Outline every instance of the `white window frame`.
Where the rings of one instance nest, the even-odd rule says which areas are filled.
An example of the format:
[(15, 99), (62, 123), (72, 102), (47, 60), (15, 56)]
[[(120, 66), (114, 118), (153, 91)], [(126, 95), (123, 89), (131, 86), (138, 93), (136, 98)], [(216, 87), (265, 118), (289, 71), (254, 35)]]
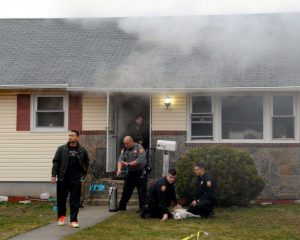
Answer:
[[(32, 100), (33, 105), (32, 106), (32, 112), (31, 116), (32, 122), (32, 127), (31, 129), (36, 132), (64, 132), (68, 130), (68, 95), (64, 94), (37, 94), (32, 96), (33, 99)], [(63, 101), (64, 121), (64, 127), (37, 127), (36, 124), (36, 119), (37, 103), (37, 99), (40, 97), (63, 97)]]
[[(299, 97), (297, 94), (293, 93), (283, 92), (279, 92), (281, 93), (274, 93), (270, 94), (270, 130), (269, 128), (270, 134), (269, 138), (272, 142), (276, 143), (276, 142), (280, 143), (284, 142), (285, 143), (291, 142), (292, 143), (299, 142), (299, 126), (298, 122), (299, 118), (299, 112), (298, 107)], [(273, 97), (276, 96), (281, 96), (279, 95), (288, 96), (292, 96), (293, 98), (293, 106), (294, 126), (294, 137), (293, 139), (289, 138), (281, 138), (283, 139), (277, 138), (273, 138), (273, 106), (274, 108)]]
[[(205, 138), (193, 139), (194, 140), (208, 140), (208, 141), (213, 139), (214, 132), (213, 131), (214, 118), (213, 109), (213, 97), (211, 96), (205, 96), (201, 95), (203, 96), (194, 96), (190, 97), (193, 99), (193, 97), (210, 97), (211, 101), (211, 112), (203, 113), (195, 113), (191, 112), (194, 110), (192, 110), (193, 104), (192, 104), (191, 105), (190, 112), (191, 124), (192, 122), (192, 114), (204, 114), (202, 115), (207, 114), (212, 115), (212, 135), (211, 139), (210, 137)], [(192, 130), (191, 132), (191, 140), (192, 138)], [(192, 103), (192, 100), (191, 102)]]
[[(300, 141), (299, 133), (300, 131), (300, 127), (298, 122), (300, 118), (300, 95), (292, 92), (285, 92), (280, 91), (276, 92), (255, 92), (251, 93), (247, 92), (235, 93), (206, 93), (192, 94), (188, 95), (187, 110), (188, 108), (187, 119), (187, 138), (186, 143), (248, 143), (296, 143)], [(224, 96), (263, 96), (263, 139), (222, 139), (221, 99)], [(295, 139), (273, 139), (272, 127), (273, 105), (273, 95), (287, 95), (294, 96), (294, 100), (295, 132)], [(208, 139), (199, 139), (191, 140), (191, 123), (192, 101), (192, 96), (208, 96), (212, 97), (212, 103), (213, 125), (213, 136), (212, 140)]]
[[(187, 124), (188, 122), (187, 131), (187, 141), (196, 142), (213, 142), (215, 137), (215, 124), (216, 124), (214, 108), (215, 110), (215, 96), (211, 94), (196, 94), (188, 96), (187, 109), (188, 107), (188, 119)], [(212, 128), (213, 135), (212, 139), (193, 139), (192, 141), (191, 125), (192, 121), (191, 117), (192, 111), (192, 98), (194, 97), (211, 97), (211, 112), (213, 120), (212, 124), (213, 124)]]

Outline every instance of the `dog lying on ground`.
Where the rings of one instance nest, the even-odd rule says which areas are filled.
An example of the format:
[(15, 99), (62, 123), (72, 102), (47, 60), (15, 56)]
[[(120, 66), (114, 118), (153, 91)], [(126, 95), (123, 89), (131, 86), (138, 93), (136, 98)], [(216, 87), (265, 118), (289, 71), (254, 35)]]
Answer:
[(187, 210), (181, 207), (176, 207), (174, 208), (173, 208), (171, 212), (173, 216), (174, 219), (177, 220), (181, 220), (187, 218), (193, 217), (196, 218), (200, 218), (200, 215), (195, 215), (189, 212), (187, 212)]

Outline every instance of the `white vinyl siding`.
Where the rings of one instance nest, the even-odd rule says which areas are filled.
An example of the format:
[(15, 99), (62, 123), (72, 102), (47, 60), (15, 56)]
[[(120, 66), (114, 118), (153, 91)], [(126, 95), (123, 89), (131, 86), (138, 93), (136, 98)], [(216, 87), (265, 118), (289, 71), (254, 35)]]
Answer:
[(82, 111), (83, 122), (82, 124), (83, 130), (106, 130), (107, 118), (107, 100), (106, 95), (102, 96), (92, 95), (83, 95), (83, 100), (82, 104), (83, 112)]
[(186, 96), (181, 94), (176, 94), (172, 95), (169, 95), (171, 102), (171, 106), (167, 109), (164, 102), (167, 95), (156, 95), (152, 96), (152, 131), (186, 131), (186, 120), (187, 116), (186, 109)]
[(16, 132), (17, 93), (0, 93), (0, 181), (48, 181), (51, 175), (52, 161), (53, 157), (58, 146), (67, 142), (68, 138), (67, 132)]

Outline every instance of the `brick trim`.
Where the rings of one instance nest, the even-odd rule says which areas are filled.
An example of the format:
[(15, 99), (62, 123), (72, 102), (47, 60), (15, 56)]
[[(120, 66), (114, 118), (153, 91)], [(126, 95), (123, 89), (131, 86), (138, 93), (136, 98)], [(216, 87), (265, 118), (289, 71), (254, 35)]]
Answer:
[(107, 133), (107, 131), (105, 130), (84, 130), (80, 131), (80, 134), (83, 135), (106, 135)]
[(75, 129), (76, 130), (81, 131), (82, 129), (82, 95), (78, 94), (70, 94), (69, 97), (69, 122), (68, 126), (69, 130)]
[(30, 98), (30, 94), (18, 94), (17, 97), (17, 111), (16, 130), (19, 131), (30, 131), (30, 102), (31, 102)]
[(159, 130), (160, 131), (155, 130), (156, 131), (152, 131), (152, 135), (186, 135), (186, 131), (182, 131), (170, 130), (165, 130), (163, 131)]
[(216, 146), (235, 147), (243, 147), (247, 148), (252, 147), (265, 148), (284, 147), (300, 147), (300, 143), (186, 143), (186, 146), (189, 147), (199, 147)]

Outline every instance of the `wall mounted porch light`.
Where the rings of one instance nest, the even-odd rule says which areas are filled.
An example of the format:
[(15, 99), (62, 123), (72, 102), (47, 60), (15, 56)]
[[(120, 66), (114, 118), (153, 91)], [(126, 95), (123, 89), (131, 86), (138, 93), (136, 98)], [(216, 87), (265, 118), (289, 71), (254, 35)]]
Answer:
[(168, 96), (166, 96), (165, 99), (165, 105), (167, 109), (170, 107), (171, 103), (170, 97)]

